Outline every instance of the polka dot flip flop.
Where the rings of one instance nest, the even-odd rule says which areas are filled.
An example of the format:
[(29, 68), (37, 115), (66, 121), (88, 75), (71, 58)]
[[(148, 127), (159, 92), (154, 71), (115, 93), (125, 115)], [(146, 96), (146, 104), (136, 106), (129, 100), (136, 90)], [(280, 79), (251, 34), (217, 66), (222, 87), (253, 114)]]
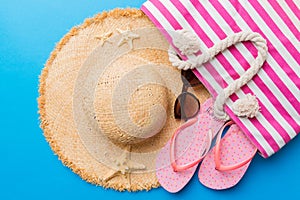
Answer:
[(172, 193), (175, 193), (181, 190), (187, 184), (194, 174), (197, 167), (209, 150), (211, 145), (212, 140), (223, 125), (224, 125), (224, 121), (217, 121), (213, 116), (213, 102), (211, 98), (203, 104), (197, 117), (191, 119), (176, 130), (171, 139), (159, 153), (156, 162), (156, 174), (159, 182), (163, 188)]
[[(257, 151), (257, 149), (246, 136), (237, 125), (232, 122), (227, 122), (217, 136), (216, 145), (207, 155), (204, 159), (200, 167), (198, 176), (201, 183), (207, 187), (213, 189), (217, 190), (221, 190), (230, 188), (234, 186), (241, 180)], [(224, 127), (230, 125), (231, 126), (222, 140), (221, 137)]]

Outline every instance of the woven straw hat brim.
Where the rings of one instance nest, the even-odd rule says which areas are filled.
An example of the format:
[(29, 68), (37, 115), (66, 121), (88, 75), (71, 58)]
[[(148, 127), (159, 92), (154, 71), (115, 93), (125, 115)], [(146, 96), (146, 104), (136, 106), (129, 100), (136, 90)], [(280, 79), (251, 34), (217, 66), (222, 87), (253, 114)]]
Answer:
[[(41, 123), (44, 134), (52, 149), (62, 162), (71, 169), (83, 179), (93, 184), (100, 185), (106, 188), (112, 188), (121, 191), (126, 190), (130, 191), (147, 190), (160, 186), (154, 172), (120, 174), (110, 179), (104, 180), (104, 177), (116, 171), (105, 165), (95, 158), (84, 144), (82, 139), (79, 134), (75, 123), (73, 108), (73, 94), (75, 85), (75, 81), (82, 66), (86, 60), (99, 45), (99, 41), (98, 36), (121, 29), (126, 30), (129, 26), (131, 30), (142, 28), (155, 28), (148, 18), (139, 10), (133, 9), (116, 9), (109, 12), (104, 12), (86, 20), (82, 25), (75, 27), (68, 33), (64, 37), (57, 45), (47, 62), (40, 77), (40, 86), (39, 90), (40, 96), (38, 100)], [(174, 131), (180, 124), (173, 116), (173, 104), (177, 94), (169, 94), (170, 97), (168, 123), (167, 127), (154, 137), (147, 140), (147, 143), (131, 145), (131, 152), (144, 152), (151, 151), (153, 147), (160, 148), (166, 143)], [(180, 72), (172, 68), (168, 61), (167, 52), (167, 42), (164, 46), (165, 52), (159, 52), (153, 53), (150, 49), (143, 51), (132, 51), (130, 56), (136, 57), (142, 62), (146, 60), (153, 63), (167, 65), (178, 74), (177, 90), (180, 92), (182, 85), (180, 76)], [(195, 92), (201, 103), (210, 96), (208, 93), (201, 85)]]

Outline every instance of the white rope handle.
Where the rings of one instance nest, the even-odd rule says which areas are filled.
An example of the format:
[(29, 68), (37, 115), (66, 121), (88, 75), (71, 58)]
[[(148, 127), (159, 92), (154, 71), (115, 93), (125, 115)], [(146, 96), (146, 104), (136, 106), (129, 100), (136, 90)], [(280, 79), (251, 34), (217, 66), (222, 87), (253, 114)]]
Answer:
[(183, 70), (192, 69), (199, 67), (203, 64), (214, 58), (216, 55), (225, 50), (229, 47), (240, 42), (251, 41), (258, 50), (258, 54), (254, 61), (251, 64), (249, 69), (235, 81), (227, 86), (222, 92), (218, 95), (214, 104), (214, 108), (215, 116), (221, 119), (227, 120), (229, 119), (228, 115), (224, 112), (224, 105), (229, 96), (234, 93), (253, 78), (253, 76), (257, 74), (259, 70), (262, 66), (267, 57), (267, 48), (266, 41), (260, 34), (253, 32), (240, 32), (227, 37), (216, 44), (205, 52), (200, 55), (196, 57), (195, 61), (189, 61), (191, 60), (184, 61), (180, 59), (174, 49), (171, 46), (168, 51), (169, 55), (169, 59), (173, 66)]

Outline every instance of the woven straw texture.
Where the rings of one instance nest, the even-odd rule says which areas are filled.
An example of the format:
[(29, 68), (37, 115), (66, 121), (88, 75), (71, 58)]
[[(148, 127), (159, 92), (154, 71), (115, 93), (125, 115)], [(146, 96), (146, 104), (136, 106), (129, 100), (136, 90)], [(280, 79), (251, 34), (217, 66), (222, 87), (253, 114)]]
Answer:
[[(179, 71), (172, 67), (168, 60), (167, 50), (168, 45), (149, 19), (139, 10), (133, 9), (116, 9), (109, 12), (104, 12), (86, 20), (82, 25), (73, 28), (62, 39), (51, 54), (40, 77), (40, 84), (38, 101), (41, 124), (45, 137), (52, 149), (62, 162), (83, 179), (90, 183), (121, 191), (126, 190), (130, 191), (149, 190), (159, 186), (155, 173), (155, 155), (164, 145), (181, 122), (173, 118), (173, 107), (176, 97), (181, 91), (182, 83)], [(134, 48), (128, 52), (129, 44), (125, 44), (117, 47), (118, 51), (124, 49), (124, 54), (112, 59), (115, 50), (111, 50), (110, 43), (116, 43), (120, 39), (118, 30), (138, 30), (139, 38), (133, 41)], [(110, 159), (120, 155), (120, 150), (128, 152), (130, 159), (145, 166), (147, 170), (139, 170), (135, 172), (127, 171), (123, 173), (114, 166), (115, 159)], [(80, 99), (89, 94), (89, 90), (83, 90), (89, 80), (83, 82), (84, 78), (89, 77), (92, 69), (86, 66), (95, 66), (95, 69), (102, 69), (101, 76), (92, 76), (95, 80), (95, 86), (91, 90), (93, 95), (87, 103)], [(209, 94), (201, 85), (193, 91), (202, 104), (209, 96)], [(148, 84), (139, 85), (139, 74), (147, 74)], [(131, 123), (124, 119), (123, 112), (117, 112), (123, 109), (126, 102), (126, 114), (131, 117)], [(77, 109), (76, 101), (80, 102), (89, 109)], [(103, 42), (98, 36), (111, 36), (110, 40)], [(91, 116), (91, 119), (83, 120), (84, 115)], [(122, 101), (124, 95), (129, 96), (126, 100)], [(100, 59), (96, 59), (97, 55), (104, 55)], [(132, 122), (138, 126), (131, 126)], [(153, 105), (161, 105), (154, 108)]]

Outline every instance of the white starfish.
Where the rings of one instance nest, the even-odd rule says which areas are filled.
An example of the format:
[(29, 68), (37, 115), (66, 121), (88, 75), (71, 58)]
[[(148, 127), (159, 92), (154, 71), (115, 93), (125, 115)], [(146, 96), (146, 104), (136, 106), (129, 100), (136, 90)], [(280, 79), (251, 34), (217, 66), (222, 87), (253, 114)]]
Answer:
[(122, 36), (122, 37), (118, 44), (119, 47), (126, 43), (129, 45), (130, 49), (133, 49), (133, 41), (134, 39), (138, 39), (140, 37), (139, 35), (134, 33), (128, 29), (126, 30), (117, 29), (117, 30)]
[(103, 46), (105, 42), (107, 42), (112, 43), (107, 40), (113, 35), (113, 32), (108, 32), (106, 33), (105, 33), (99, 36), (96, 36), (95, 38), (100, 40), (100, 45)]
[[(112, 169), (110, 173), (106, 174), (106, 176), (104, 179), (104, 181), (108, 181), (117, 176), (118, 175), (125, 175), (126, 178), (129, 182), (130, 185), (130, 173), (137, 170), (142, 170), (146, 168), (146, 166), (142, 164), (130, 160), (129, 156), (130, 152), (124, 151), (121, 156), (113, 160), (114, 168), (115, 169)], [(118, 170), (115, 170), (116, 169)]]

